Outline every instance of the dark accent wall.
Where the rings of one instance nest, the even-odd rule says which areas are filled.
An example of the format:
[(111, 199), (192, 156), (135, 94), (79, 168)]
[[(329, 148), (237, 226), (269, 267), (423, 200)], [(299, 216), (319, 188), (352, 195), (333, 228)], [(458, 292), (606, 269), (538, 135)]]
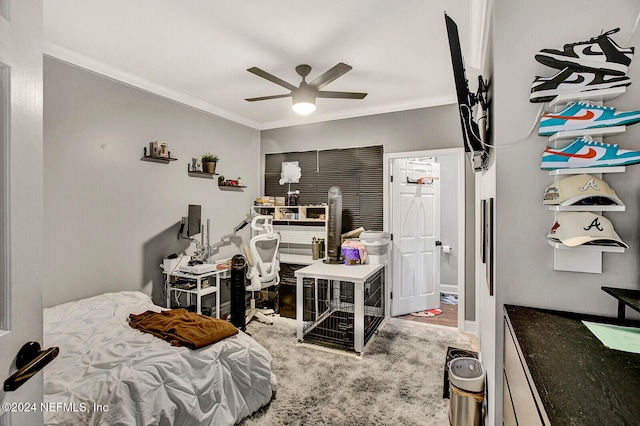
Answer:
[(289, 188), (289, 184), (279, 185), (282, 162), (298, 161), (301, 172), (300, 183), (291, 184), (291, 190), (300, 190), (300, 205), (327, 203), (329, 189), (333, 186), (341, 187), (343, 210), (342, 228), (344, 233), (362, 226), (367, 230), (383, 230), (383, 146), (366, 147), (267, 154), (265, 158), (265, 195), (286, 197)]

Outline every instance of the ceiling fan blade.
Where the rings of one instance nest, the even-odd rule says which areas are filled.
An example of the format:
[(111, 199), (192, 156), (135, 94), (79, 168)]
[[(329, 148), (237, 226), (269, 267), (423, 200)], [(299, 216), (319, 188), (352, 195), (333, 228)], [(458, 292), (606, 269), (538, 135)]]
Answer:
[(244, 100), (251, 102), (266, 100), (283, 98), (292, 96), (292, 94), (285, 94), (281, 95), (276, 95), (260, 97), (252, 98), (248, 98)]
[(362, 99), (367, 96), (367, 93), (353, 92), (331, 91), (320, 91), (316, 93), (316, 98), (333, 98), (356, 99)]
[(317, 89), (321, 89), (323, 87), (346, 73), (352, 69), (351, 66), (344, 63), (338, 63), (338, 64), (323, 74), (312, 81), (309, 85)]
[(246, 70), (256, 75), (266, 79), (272, 82), (288, 89), (292, 91), (297, 89), (298, 87), (291, 84), (257, 67), (253, 67)]

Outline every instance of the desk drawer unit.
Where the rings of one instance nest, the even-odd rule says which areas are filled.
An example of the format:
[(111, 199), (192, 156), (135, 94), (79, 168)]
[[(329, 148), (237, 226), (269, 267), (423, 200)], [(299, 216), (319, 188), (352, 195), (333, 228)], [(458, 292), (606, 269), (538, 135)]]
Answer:
[(517, 341), (510, 326), (508, 319), (505, 319), (504, 338), (504, 394), (503, 421), (505, 425), (525, 425), (529, 426), (550, 424), (544, 422), (540, 410), (545, 410), (537, 403), (535, 395), (537, 391), (534, 384), (528, 379), (526, 364), (520, 354)]

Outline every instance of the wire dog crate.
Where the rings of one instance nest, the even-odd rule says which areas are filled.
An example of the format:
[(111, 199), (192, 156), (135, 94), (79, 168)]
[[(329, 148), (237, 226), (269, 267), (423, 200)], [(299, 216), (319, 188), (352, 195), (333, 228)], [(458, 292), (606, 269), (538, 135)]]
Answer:
[[(347, 281), (316, 278), (312, 279), (305, 278), (303, 282), (303, 341), (342, 350), (361, 352), (362, 348), (372, 337), (384, 319), (385, 315), (384, 298), (385, 293), (384, 268), (376, 270), (363, 284)], [(362, 313), (364, 317), (362, 322), (356, 322), (357, 304), (356, 285), (362, 285), (363, 308)], [(356, 338), (364, 337), (362, 343), (357, 345)], [(363, 328), (359, 334), (357, 327)]]

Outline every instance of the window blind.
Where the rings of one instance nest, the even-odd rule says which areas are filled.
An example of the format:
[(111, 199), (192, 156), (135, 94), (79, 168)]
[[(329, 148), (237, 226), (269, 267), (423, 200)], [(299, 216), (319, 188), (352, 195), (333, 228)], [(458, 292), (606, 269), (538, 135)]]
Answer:
[(342, 228), (344, 233), (360, 227), (370, 230), (382, 231), (383, 227), (383, 146), (379, 146), (267, 154), (265, 158), (265, 182), (264, 195), (286, 197), (289, 188), (289, 184), (279, 185), (283, 162), (298, 161), (301, 172), (300, 183), (291, 183), (291, 191), (300, 190), (299, 204), (304, 205), (327, 203), (329, 189), (333, 186), (341, 187), (343, 209)]

